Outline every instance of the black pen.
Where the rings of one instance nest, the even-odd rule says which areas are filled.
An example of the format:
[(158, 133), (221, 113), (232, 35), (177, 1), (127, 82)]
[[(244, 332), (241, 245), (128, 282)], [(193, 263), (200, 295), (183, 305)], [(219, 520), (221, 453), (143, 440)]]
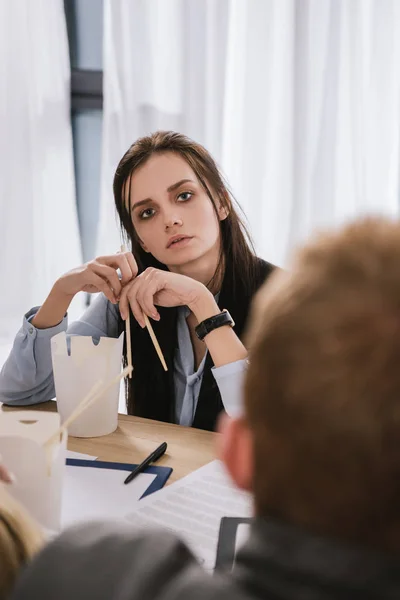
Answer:
[(149, 465), (159, 459), (165, 452), (167, 448), (167, 444), (168, 443), (164, 442), (154, 451), (128, 475), (123, 484), (127, 484), (130, 482)]

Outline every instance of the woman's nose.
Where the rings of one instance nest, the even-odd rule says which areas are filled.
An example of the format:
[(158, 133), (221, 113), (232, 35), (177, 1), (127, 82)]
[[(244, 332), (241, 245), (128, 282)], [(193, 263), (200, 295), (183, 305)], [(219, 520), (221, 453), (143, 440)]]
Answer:
[(179, 216), (175, 215), (167, 215), (165, 219), (165, 229), (167, 230), (175, 226), (181, 227), (183, 223), (182, 220)]

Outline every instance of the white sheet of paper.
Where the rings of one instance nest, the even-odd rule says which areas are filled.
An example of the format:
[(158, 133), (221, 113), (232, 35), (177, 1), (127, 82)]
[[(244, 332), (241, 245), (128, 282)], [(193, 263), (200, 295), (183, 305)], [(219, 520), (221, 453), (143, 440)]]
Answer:
[(63, 492), (61, 524), (63, 528), (79, 522), (103, 519), (124, 519), (132, 510), (142, 495), (155, 479), (156, 475), (144, 473), (139, 474), (136, 478), (127, 485), (123, 483), (130, 471), (87, 467), (79, 467), (67, 465), (65, 472), (64, 488)]
[(142, 527), (157, 526), (166, 528), (178, 534), (189, 546), (206, 570), (214, 570), (218, 537), (221, 518), (225, 516), (240, 517), (252, 517), (252, 501), (250, 495), (235, 488), (228, 477), (220, 461), (213, 461), (171, 485), (141, 500), (134, 511), (127, 515), (128, 520), (138, 526)]
[(88, 455), (89, 454), (84, 454), (69, 450), (67, 450), (66, 453), (66, 458), (72, 459), (89, 460), (96, 460), (97, 458), (96, 456)]

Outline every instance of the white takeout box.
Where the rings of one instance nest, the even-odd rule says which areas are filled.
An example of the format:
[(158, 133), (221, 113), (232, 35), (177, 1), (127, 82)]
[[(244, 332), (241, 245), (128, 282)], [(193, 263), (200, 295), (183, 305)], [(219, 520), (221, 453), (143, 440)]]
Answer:
[(67, 435), (65, 431), (48, 449), (44, 445), (60, 427), (60, 414), (37, 411), (20, 411), (0, 412), (0, 453), (3, 464), (16, 476), (16, 482), (7, 486), (7, 491), (19, 501), (28, 511), (44, 528), (54, 531), (60, 530), (62, 490), (65, 466)]
[[(70, 356), (67, 347), (67, 337), (64, 331), (51, 338), (51, 346), (53, 369), (58, 410), (63, 423), (99, 380), (106, 385), (121, 373), (123, 340), (124, 332), (117, 338), (111, 338), (101, 337), (98, 344), (94, 343), (92, 337), (71, 335), (70, 340)], [(118, 420), (119, 382), (117, 382), (78, 417), (68, 428), (68, 434), (77, 437), (97, 437), (111, 433), (117, 428)]]

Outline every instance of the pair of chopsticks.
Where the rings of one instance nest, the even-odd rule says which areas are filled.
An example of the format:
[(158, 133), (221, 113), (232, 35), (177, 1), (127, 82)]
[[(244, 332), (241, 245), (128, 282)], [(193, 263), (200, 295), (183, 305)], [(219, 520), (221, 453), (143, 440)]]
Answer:
[(105, 393), (118, 382), (129, 374), (132, 370), (132, 366), (127, 366), (122, 372), (108, 383), (104, 385), (103, 380), (98, 380), (86, 396), (82, 400), (75, 409), (60, 427), (43, 445), (48, 448), (54, 443), (59, 440), (62, 433), (87, 409), (91, 406)]
[[(145, 324), (158, 356), (163, 367), (166, 372), (168, 369), (160, 346), (148, 317), (144, 312), (143, 314)], [(129, 373), (129, 378), (131, 378), (133, 369), (132, 364), (131, 337), (130, 320), (130, 313), (128, 309), (128, 315), (126, 321), (126, 330), (127, 352), (127, 361), (128, 365), (131, 369)], [(121, 252), (127, 252), (127, 248), (125, 244), (121, 246)]]

